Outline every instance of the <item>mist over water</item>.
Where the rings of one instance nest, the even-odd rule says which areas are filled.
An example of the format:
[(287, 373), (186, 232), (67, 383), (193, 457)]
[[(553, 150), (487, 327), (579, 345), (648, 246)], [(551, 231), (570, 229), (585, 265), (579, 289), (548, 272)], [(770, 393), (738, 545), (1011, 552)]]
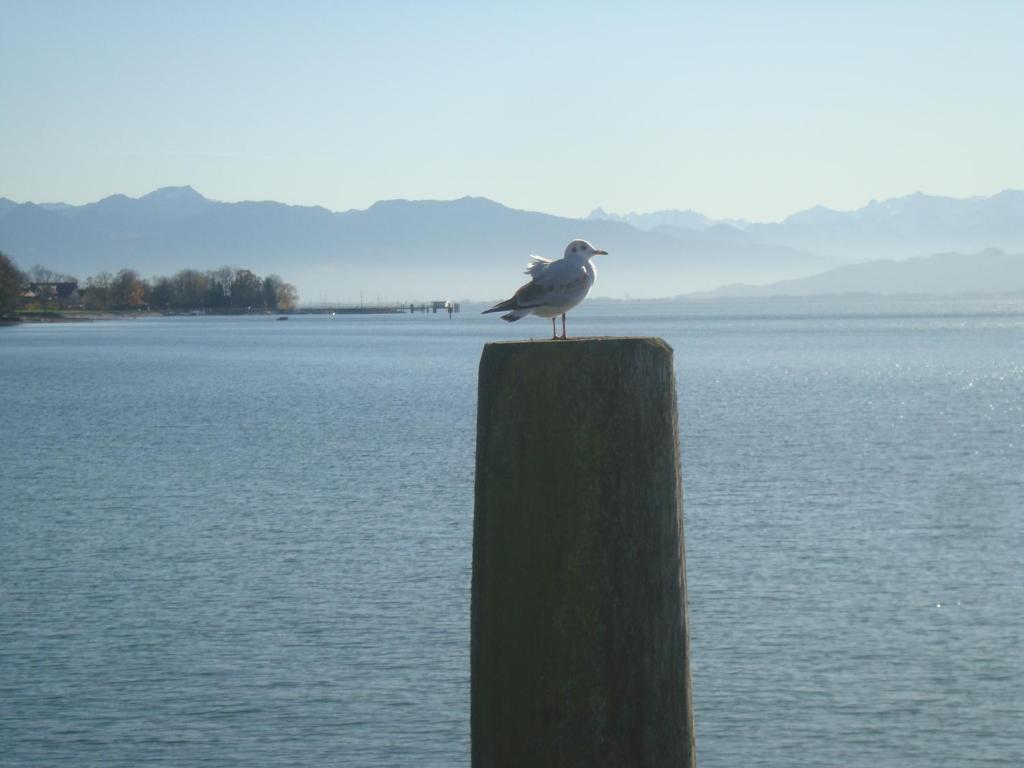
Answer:
[[(0, 328), (0, 766), (289, 765), (457, 766), (469, 763), (469, 599), (477, 362), (486, 340), (548, 336), (547, 321), (500, 322), (465, 308), (463, 314), (380, 317), (180, 318)], [(588, 303), (569, 316), (569, 335), (659, 335), (675, 348), (679, 392), (698, 757), (701, 766), (1009, 766), (1024, 763), (1024, 660), (1020, 607), (1024, 598), (1024, 301), (727, 301), (712, 302)]]

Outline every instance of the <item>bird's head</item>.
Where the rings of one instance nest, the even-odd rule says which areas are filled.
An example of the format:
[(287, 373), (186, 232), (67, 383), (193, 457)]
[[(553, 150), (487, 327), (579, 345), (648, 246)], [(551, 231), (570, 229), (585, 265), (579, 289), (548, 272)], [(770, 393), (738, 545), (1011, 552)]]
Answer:
[(566, 258), (577, 258), (583, 260), (588, 260), (595, 255), (607, 255), (606, 251), (596, 249), (588, 242), (584, 240), (578, 239), (570, 242), (566, 248), (564, 254)]

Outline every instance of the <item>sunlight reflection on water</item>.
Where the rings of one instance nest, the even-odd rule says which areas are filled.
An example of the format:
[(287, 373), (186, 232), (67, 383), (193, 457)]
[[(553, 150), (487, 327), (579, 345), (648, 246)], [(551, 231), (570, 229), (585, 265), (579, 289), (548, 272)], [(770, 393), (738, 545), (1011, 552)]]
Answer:
[[(500, 323), (466, 310), (459, 316), (325, 318), (184, 318), (6, 329), (0, 335), (0, 483), (0, 765), (182, 765), (468, 765), (469, 600), (476, 367), (485, 340), (546, 335), (545, 322)], [(570, 333), (664, 336), (675, 348), (679, 390), (699, 761), (702, 766), (1012, 764), (1024, 763), (1024, 658), (1021, 653), (1024, 446), (1024, 307), (1018, 303), (777, 302), (589, 303), (572, 315)]]

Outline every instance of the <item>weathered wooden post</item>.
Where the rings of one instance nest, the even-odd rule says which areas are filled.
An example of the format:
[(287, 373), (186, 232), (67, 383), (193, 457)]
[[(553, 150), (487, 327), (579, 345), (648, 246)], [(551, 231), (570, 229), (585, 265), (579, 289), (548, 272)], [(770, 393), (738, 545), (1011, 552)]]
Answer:
[(471, 620), (472, 761), (475, 768), (502, 766), (695, 766), (695, 747), (690, 671), (677, 411), (671, 348), (657, 338), (603, 338), (560, 341), (495, 343), (486, 345), (480, 362)]

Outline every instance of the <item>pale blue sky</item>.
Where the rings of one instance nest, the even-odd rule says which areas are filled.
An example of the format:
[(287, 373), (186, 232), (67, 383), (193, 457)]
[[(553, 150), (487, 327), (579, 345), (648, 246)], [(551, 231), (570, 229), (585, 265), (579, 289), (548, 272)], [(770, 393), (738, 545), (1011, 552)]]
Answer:
[(0, 195), (16, 200), (87, 202), (119, 191), (136, 197), (160, 186), (190, 184), (215, 200), (272, 199), (333, 209), (363, 208), (382, 198), (449, 198), (481, 194), (511, 206), (574, 216), (599, 205), (614, 211), (693, 207), (710, 215), (772, 220), (817, 203), (843, 209), (915, 191), (966, 197), (1024, 185), (1024, 2), (520, 3), (420, 2), (61, 2), (0, 0)]

